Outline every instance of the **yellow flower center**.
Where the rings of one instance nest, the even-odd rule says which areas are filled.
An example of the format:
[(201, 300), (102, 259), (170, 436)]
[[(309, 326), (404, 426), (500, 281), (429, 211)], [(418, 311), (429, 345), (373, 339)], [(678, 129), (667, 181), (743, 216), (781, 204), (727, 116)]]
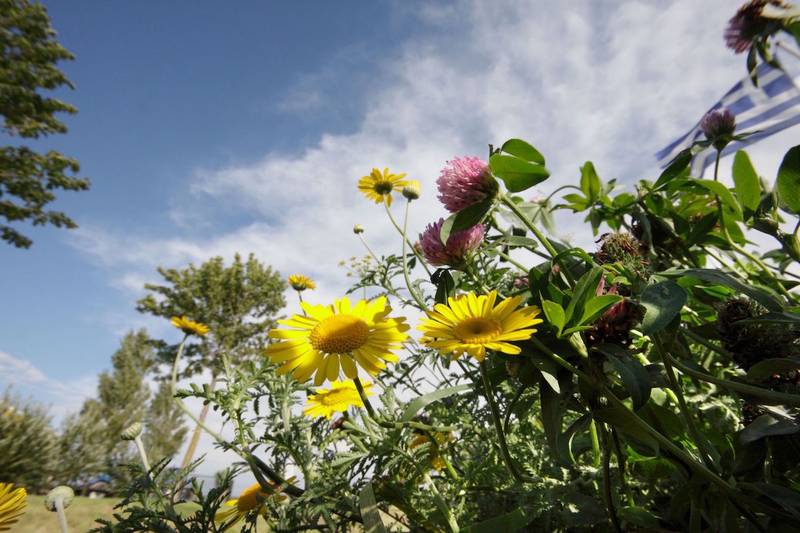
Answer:
[(502, 332), (502, 328), (501, 324), (491, 318), (481, 317), (473, 317), (460, 322), (454, 329), (454, 335), (466, 344), (483, 344), (492, 341), (496, 336)]
[(391, 193), (393, 189), (393, 182), (386, 180), (382, 180), (380, 181), (376, 181), (373, 187), (374, 191), (379, 194), (383, 195)]
[(365, 344), (369, 337), (369, 326), (361, 319), (348, 315), (336, 315), (323, 320), (311, 331), (309, 339), (312, 346), (320, 352), (332, 354), (341, 354), (348, 353), (359, 348)]
[(239, 496), (237, 500), (237, 507), (238, 511), (245, 513), (249, 512), (261, 505), (267, 496), (267, 494), (261, 490), (261, 487), (257, 482), (244, 490)]

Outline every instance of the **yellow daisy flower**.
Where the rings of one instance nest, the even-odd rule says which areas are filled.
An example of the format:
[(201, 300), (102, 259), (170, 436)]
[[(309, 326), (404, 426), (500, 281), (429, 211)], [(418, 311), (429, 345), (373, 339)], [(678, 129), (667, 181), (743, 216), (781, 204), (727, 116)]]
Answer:
[[(225, 531), (235, 525), (249, 514), (256, 512), (262, 516), (266, 516), (267, 512), (267, 508), (264, 504), (270, 497), (275, 501), (283, 501), (287, 497), (276, 490), (280, 485), (270, 483), (270, 489), (266, 491), (261, 487), (259, 483), (255, 483), (243, 490), (237, 498), (229, 500), (223, 505), (229, 509), (222, 509), (217, 512), (215, 516), (215, 522), (220, 523), (225, 523)], [(293, 484), (296, 477), (292, 477), (287, 480), (288, 483)]]
[[(436, 447), (431, 444), (430, 453), (430, 458), (432, 467), (439, 471), (444, 470), (446, 466), (444, 459), (439, 452), (452, 438), (450, 434), (445, 432), (437, 432), (433, 435), (436, 442)], [(415, 433), (409, 445), (409, 449), (414, 450), (432, 442), (431, 439), (427, 434), (421, 433)]]
[(193, 334), (201, 337), (206, 335), (209, 330), (208, 326), (191, 320), (184, 315), (179, 317), (175, 316), (171, 318), (172, 325), (187, 334)]
[(312, 290), (316, 289), (316, 285), (314, 281), (310, 278), (300, 274), (293, 274), (288, 277), (288, 282), (293, 289), (299, 292), (301, 292), (307, 289)]
[(10, 530), (12, 525), (16, 523), (24, 513), (27, 502), (27, 493), (25, 488), (20, 487), (13, 490), (13, 484), (9, 483), (0, 483), (0, 531), (6, 531)]
[(394, 191), (401, 191), (409, 182), (403, 179), (406, 175), (405, 173), (397, 174), (391, 174), (388, 168), (385, 168), (382, 173), (378, 168), (373, 168), (370, 175), (361, 177), (358, 183), (358, 188), (367, 198), (379, 204), (384, 202), (391, 207), (392, 199), (391, 193)]
[[(351, 406), (363, 408), (364, 404), (353, 381), (349, 380), (344, 382), (336, 381), (332, 381), (330, 389), (317, 389), (314, 394), (309, 396), (308, 401), (308, 405), (304, 411), (304, 415), (314, 418), (323, 416), (330, 419), (335, 412), (345, 412)], [(362, 383), (366, 396), (374, 395), (371, 391), (372, 383)]]
[(520, 296), (505, 299), (495, 306), (498, 292), (492, 291), (487, 295), (467, 294), (457, 298), (449, 298), (448, 305), (438, 304), (434, 307), (434, 311), (428, 311), (428, 318), (418, 327), (424, 334), (421, 342), (429, 347), (437, 349), (455, 359), (466, 353), (481, 362), (485, 357), (487, 349), (514, 355), (521, 353), (521, 348), (509, 342), (528, 340), (537, 330), (531, 327), (543, 321), (537, 317), (540, 312), (539, 307), (533, 306), (517, 309), (522, 300)]
[(400, 348), (407, 337), (406, 332), (409, 328), (403, 317), (395, 318), (387, 317), (392, 310), (384, 296), (369, 302), (361, 299), (353, 307), (346, 296), (329, 306), (300, 303), (307, 316), (295, 315), (289, 319), (277, 321), (291, 329), (272, 329), (269, 336), (280, 341), (267, 347), (266, 354), (275, 363), (281, 365), (277, 373), (284, 374), (290, 372), (300, 382), (306, 381), (316, 372), (314, 383), (319, 387), (325, 380), (334, 381), (339, 379), (340, 368), (349, 379), (358, 377), (357, 365), (373, 375), (386, 368), (386, 362), (397, 362), (399, 358), (391, 351)]

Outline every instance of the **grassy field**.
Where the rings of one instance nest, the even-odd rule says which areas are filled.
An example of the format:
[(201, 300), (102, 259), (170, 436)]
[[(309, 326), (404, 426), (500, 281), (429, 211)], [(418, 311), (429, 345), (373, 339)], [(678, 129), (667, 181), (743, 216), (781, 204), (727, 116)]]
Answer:
[[(95, 519), (99, 517), (112, 518), (113, 507), (120, 501), (114, 498), (91, 499), (77, 496), (67, 510), (68, 524), (71, 532), (82, 533), (87, 531), (96, 526)], [(47, 510), (44, 505), (44, 496), (29, 495), (25, 514), (19, 522), (11, 528), (11, 533), (46, 533), (59, 531), (56, 514)]]

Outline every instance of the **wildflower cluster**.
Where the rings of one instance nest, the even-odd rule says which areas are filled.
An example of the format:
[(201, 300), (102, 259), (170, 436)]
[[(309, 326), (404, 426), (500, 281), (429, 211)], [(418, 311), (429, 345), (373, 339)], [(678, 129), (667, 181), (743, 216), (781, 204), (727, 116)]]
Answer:
[[(462, 530), (691, 531), (789, 530), (797, 524), (800, 472), (794, 451), (800, 442), (800, 298), (786, 217), (798, 218), (800, 145), (788, 151), (773, 184), (760, 180), (745, 151), (738, 152), (730, 170), (715, 164), (713, 181), (692, 174), (692, 149), (682, 153), (661, 173), (621, 189), (614, 180), (604, 182), (590, 161), (583, 165), (576, 185), (553, 187), (548, 197), (530, 202), (524, 192), (551, 185), (544, 155), (524, 139), (511, 139), (481, 156), (458, 157), (445, 162), (437, 178), (408, 179), (406, 173), (374, 168), (353, 187), (383, 209), (396, 233), (397, 254), (370, 248), (367, 237), (383, 229), (378, 224), (354, 225), (352, 238), (365, 247), (366, 259), (351, 258), (352, 289), (330, 302), (302, 298), (318, 284), (302, 274), (288, 277), (299, 298), (299, 310), (270, 329), (260, 360), (238, 361), (235, 354), (220, 350), (222, 386), (174, 390), (178, 404), (190, 396), (209, 404), (222, 416), (232, 438), (204, 426), (219, 446), (241, 457), (228, 476), (245, 470), (257, 480), (233, 499), (229, 490), (196, 488), (197, 511), (180, 513), (174, 495), (191, 482), (191, 467), (168, 483), (159, 463), (141, 474), (145, 482), (131, 493), (121, 525), (161, 523), (169, 531), (246, 529), (265, 519), (274, 530), (369, 530), (458, 531)], [(766, 39), (798, 22), (783, 1), (751, 1), (734, 16), (725, 41), (738, 52), (753, 46), (760, 55)], [(722, 152), (732, 142), (744, 139), (729, 111), (718, 108), (704, 118), (696, 145)], [(584, 214), (597, 242), (585, 249), (549, 231), (547, 222), (558, 209)], [(444, 215), (409, 229), (409, 212), (434, 185)], [(172, 323), (187, 334), (174, 361), (173, 383), (186, 342), (207, 342), (208, 327), (177, 316)], [(776, 239), (776, 248), (762, 255), (752, 249), (750, 231)]]

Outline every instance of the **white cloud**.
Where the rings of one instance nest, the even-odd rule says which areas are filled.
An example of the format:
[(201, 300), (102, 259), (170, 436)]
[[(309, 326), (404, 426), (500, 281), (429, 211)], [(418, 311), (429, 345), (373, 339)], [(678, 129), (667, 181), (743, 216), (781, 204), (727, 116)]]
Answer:
[(68, 415), (79, 410), (84, 400), (92, 396), (96, 387), (97, 378), (93, 375), (89, 375), (67, 380), (58, 380), (50, 377), (27, 359), (16, 357), (6, 352), (0, 351), (0, 388), (11, 390), (14, 394), (47, 406), (56, 426)]

